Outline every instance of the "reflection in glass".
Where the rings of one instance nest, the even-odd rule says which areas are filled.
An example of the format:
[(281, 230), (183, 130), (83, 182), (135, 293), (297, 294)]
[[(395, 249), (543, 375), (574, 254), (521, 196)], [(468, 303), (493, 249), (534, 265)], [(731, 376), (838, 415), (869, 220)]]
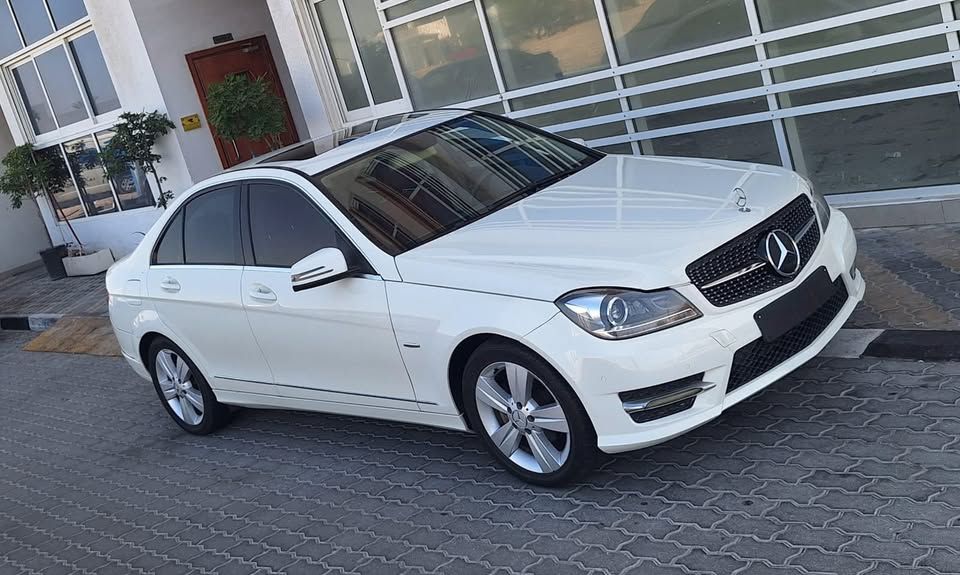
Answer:
[(363, 65), (365, 74), (375, 103), (380, 104), (400, 99), (402, 96), (393, 65), (388, 52), (383, 30), (373, 0), (348, 0), (345, 5)]
[(44, 53), (37, 57), (35, 61), (55, 115), (61, 127), (76, 123), (89, 118), (74, 75), (63, 47), (59, 47)]
[(762, 28), (767, 31), (792, 26), (893, 3), (898, 0), (756, 0)]
[(498, 91), (487, 49), (483, 38), (477, 13), (474, 4), (465, 4), (458, 7), (393, 28), (393, 32), (400, 61), (415, 109), (425, 109), (441, 107), (458, 102), (464, 102), (493, 94)]
[(53, 31), (50, 20), (42, 0), (10, 0), (14, 13), (22, 31), (25, 41), (28, 45), (38, 41), (51, 34)]
[(1, 59), (21, 49), (22, 47), (14, 21), (7, 7), (4, 3), (0, 3), (0, 59)]
[(384, 250), (395, 255), (452, 230), (469, 224), (593, 163), (594, 158), (558, 139), (540, 135), (524, 128), (485, 116), (472, 115), (455, 119), (399, 140), (317, 177), (321, 185), (344, 212), (352, 215), (364, 232)]
[(82, 81), (95, 114), (100, 115), (120, 108), (120, 103), (95, 34), (91, 32), (70, 42), (71, 49), (78, 67)]
[(415, 12), (435, 6), (446, 0), (409, 0), (409, 1), (385, 10), (385, 16), (388, 21), (400, 18), (411, 14)]
[(787, 133), (795, 132), (795, 138), (791, 138), (791, 151), (798, 169), (813, 180), (819, 190), (825, 193), (841, 193), (960, 183), (960, 111), (956, 94), (942, 95), (798, 117), (787, 122)]
[[(130, 164), (128, 172), (113, 177), (112, 182), (122, 210), (128, 210), (146, 207), (153, 207), (155, 203), (153, 194), (151, 190), (147, 175), (144, 171)], [(107, 130), (95, 135), (102, 150), (110, 142), (115, 135), (113, 131)]]
[(609, 18), (619, 59), (622, 64), (666, 55), (751, 35), (744, 0), (604, 0)]
[(332, 59), (344, 102), (348, 110), (355, 110), (369, 106), (369, 103), (339, 4), (336, 0), (326, 0), (316, 5), (328, 50)]
[(26, 109), (35, 134), (39, 135), (55, 130), (57, 127), (43, 91), (40, 81), (33, 63), (29, 62), (13, 69), (13, 76), (17, 85), (21, 98)]
[(52, 207), (59, 221), (71, 220), (85, 217), (84, 209), (66, 163), (61, 149), (59, 145), (36, 151), (38, 159), (50, 161), (54, 168), (53, 172), (54, 186), (46, 191), (52, 198)]
[(64, 148), (81, 200), (84, 204), (88, 215), (92, 216), (117, 211), (116, 205), (111, 186), (97, 155), (98, 151), (92, 135), (65, 143)]
[(86, 16), (87, 12), (83, 0), (47, 0), (51, 12), (56, 26), (59, 29), (64, 27)]
[[(598, 94), (613, 92), (616, 88), (613, 79), (606, 79), (514, 99), (510, 101), (513, 110), (523, 110)], [(622, 112), (618, 98), (583, 106), (579, 106), (522, 118), (524, 122), (543, 127), (618, 113)], [(621, 121), (564, 132), (560, 134), (565, 137), (589, 140), (623, 135), (627, 133), (625, 124)]]
[(645, 150), (652, 147), (652, 154), (668, 156), (715, 158), (765, 164), (782, 165), (775, 136), (772, 122), (762, 122), (754, 124), (742, 125), (700, 132), (665, 137), (643, 142)]
[(866, 78), (862, 79), (786, 92), (777, 95), (781, 107), (786, 108), (868, 95), (953, 81), (954, 77), (950, 63), (936, 66), (927, 67)]
[(486, 0), (485, 5), (488, 21), (507, 89), (516, 89), (561, 79), (607, 68), (609, 64), (595, 5), (592, 0)]

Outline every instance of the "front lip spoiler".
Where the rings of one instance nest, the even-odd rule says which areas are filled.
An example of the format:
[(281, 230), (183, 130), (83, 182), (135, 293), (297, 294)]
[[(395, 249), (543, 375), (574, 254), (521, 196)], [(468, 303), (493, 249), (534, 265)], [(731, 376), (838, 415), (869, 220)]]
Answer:
[(697, 396), (716, 387), (716, 384), (709, 384), (701, 382), (686, 388), (650, 398), (623, 402), (623, 409), (629, 414), (653, 410), (671, 405)]

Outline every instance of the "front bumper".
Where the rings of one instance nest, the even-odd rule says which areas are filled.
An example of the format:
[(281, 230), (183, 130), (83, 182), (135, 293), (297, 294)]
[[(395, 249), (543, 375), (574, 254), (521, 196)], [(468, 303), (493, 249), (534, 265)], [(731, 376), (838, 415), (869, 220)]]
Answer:
[[(679, 287), (679, 291), (705, 313), (701, 319), (656, 333), (624, 341), (603, 341), (586, 333), (561, 314), (528, 335), (527, 343), (555, 366), (577, 392), (596, 429), (599, 449), (608, 453), (636, 450), (671, 439), (714, 419), (727, 409), (787, 375), (818, 354), (839, 331), (863, 297), (865, 286), (862, 275), (854, 270), (857, 246), (852, 228), (843, 213), (834, 212), (831, 223), (813, 257), (798, 277), (788, 285), (743, 303), (723, 308), (712, 307), (693, 285)], [(736, 352), (762, 336), (753, 314), (798, 286), (821, 266), (826, 268), (832, 280), (841, 280), (850, 296), (828, 326), (805, 348), (747, 383), (728, 392), (728, 385)], [(703, 390), (694, 396), (692, 405), (677, 413), (639, 424), (628, 413), (620, 394), (692, 378), (702, 382)]]

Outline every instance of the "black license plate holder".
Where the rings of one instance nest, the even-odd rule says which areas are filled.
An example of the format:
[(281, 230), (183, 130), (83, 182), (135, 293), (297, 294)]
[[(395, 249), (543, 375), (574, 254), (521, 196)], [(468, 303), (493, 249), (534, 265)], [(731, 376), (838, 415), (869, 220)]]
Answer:
[(787, 333), (791, 329), (805, 320), (823, 306), (833, 295), (836, 288), (825, 266), (815, 271), (797, 287), (785, 295), (756, 313), (754, 317), (763, 337), (766, 342), (772, 342)]

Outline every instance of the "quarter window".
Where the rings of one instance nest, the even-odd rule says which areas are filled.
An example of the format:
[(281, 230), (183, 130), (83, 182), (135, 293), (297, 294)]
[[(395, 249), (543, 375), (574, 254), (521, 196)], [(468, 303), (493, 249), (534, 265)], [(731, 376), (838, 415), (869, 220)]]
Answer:
[(159, 243), (155, 253), (155, 265), (182, 265), (184, 262), (183, 223), (184, 217), (181, 209), (171, 221)]
[(242, 265), (242, 254), (240, 246), (239, 217), (239, 192), (237, 187), (230, 187), (207, 192), (189, 201), (184, 210), (184, 241), (185, 263), (189, 265)]
[(300, 193), (286, 186), (268, 183), (252, 183), (249, 188), (250, 227), (255, 261), (257, 266), (289, 268), (305, 257), (324, 248), (340, 246), (338, 228), (314, 204)]

